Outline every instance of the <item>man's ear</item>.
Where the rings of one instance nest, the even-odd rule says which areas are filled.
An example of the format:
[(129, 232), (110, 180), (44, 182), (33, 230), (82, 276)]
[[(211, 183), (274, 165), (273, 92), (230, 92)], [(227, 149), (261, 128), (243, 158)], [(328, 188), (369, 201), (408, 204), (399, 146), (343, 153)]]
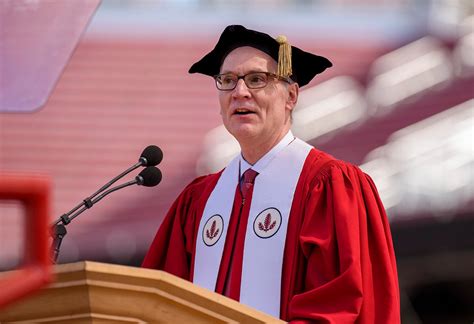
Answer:
[(297, 83), (293, 83), (288, 85), (288, 90), (287, 107), (291, 110), (293, 110), (297, 103), (298, 98), (299, 94), (299, 87)]

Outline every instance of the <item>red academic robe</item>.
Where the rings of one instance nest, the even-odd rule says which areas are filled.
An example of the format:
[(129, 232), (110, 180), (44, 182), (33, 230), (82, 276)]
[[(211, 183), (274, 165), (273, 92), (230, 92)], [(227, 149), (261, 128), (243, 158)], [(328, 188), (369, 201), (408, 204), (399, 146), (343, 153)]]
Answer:
[[(400, 323), (400, 309), (397, 270), (391, 235), (387, 218), (373, 181), (357, 167), (335, 159), (319, 150), (312, 149), (305, 161), (295, 192), (289, 219), (282, 270), (280, 318), (293, 323), (349, 323), (370, 324)], [(196, 237), (204, 207), (222, 172), (195, 179), (180, 195), (174, 203), (163, 222), (143, 262), (143, 267), (163, 270), (185, 279), (192, 281)], [(216, 292), (227, 295), (238, 300), (240, 293), (240, 281), (245, 231), (250, 204), (245, 205), (239, 214), (242, 198), (238, 189), (236, 195), (216, 285)], [(251, 200), (251, 195), (245, 201)]]

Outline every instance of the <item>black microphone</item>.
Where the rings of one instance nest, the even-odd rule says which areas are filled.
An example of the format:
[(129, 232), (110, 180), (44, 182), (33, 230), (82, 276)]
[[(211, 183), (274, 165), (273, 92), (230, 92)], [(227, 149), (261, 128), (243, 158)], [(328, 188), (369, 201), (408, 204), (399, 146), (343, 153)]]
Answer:
[(134, 170), (142, 166), (156, 166), (162, 161), (163, 157), (163, 153), (161, 149), (155, 145), (148, 145), (143, 151), (140, 156), (137, 163), (132, 166), (111, 180), (90, 196), (86, 198), (79, 204), (68, 212), (64, 214), (56, 220), (53, 224), (57, 224), (61, 222), (66, 225), (70, 223), (69, 215), (70, 215), (80, 208), (84, 206), (89, 209), (93, 204), (92, 199), (102, 192), (108, 188), (117, 181)]
[(144, 149), (139, 159), (139, 163), (140, 162), (142, 166), (155, 166), (159, 164), (162, 160), (163, 158), (163, 154), (162, 150), (158, 147), (154, 145), (150, 145)]
[(162, 174), (160, 170), (158, 168), (154, 167), (148, 167), (143, 170), (136, 176), (135, 181), (136, 181), (138, 185), (142, 185), (146, 187), (153, 187), (157, 185), (161, 182), (162, 178)]

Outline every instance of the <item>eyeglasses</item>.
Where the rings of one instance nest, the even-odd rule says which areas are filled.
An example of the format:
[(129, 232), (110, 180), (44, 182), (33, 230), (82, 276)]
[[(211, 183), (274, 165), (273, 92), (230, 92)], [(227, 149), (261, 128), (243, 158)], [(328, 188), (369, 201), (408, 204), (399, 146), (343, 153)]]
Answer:
[(235, 89), (239, 80), (239, 79), (243, 79), (246, 86), (250, 89), (258, 89), (266, 87), (270, 79), (276, 79), (290, 83), (290, 81), (275, 74), (268, 72), (252, 72), (241, 76), (231, 73), (219, 74), (214, 76), (216, 83), (217, 89), (224, 91), (230, 91)]

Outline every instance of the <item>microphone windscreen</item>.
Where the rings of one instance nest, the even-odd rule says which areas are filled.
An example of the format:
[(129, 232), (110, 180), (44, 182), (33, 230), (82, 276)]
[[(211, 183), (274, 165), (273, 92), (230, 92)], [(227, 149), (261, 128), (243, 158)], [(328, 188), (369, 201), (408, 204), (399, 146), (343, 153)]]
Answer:
[(157, 185), (161, 182), (162, 178), (162, 174), (160, 170), (153, 166), (149, 166), (151, 167), (147, 167), (140, 172), (138, 176), (142, 178), (143, 182), (142, 185), (148, 187), (152, 187)]
[(148, 145), (143, 151), (141, 155), (141, 158), (145, 158), (146, 162), (145, 166), (155, 166), (159, 164), (162, 161), (163, 157), (163, 153), (161, 149), (155, 145)]

